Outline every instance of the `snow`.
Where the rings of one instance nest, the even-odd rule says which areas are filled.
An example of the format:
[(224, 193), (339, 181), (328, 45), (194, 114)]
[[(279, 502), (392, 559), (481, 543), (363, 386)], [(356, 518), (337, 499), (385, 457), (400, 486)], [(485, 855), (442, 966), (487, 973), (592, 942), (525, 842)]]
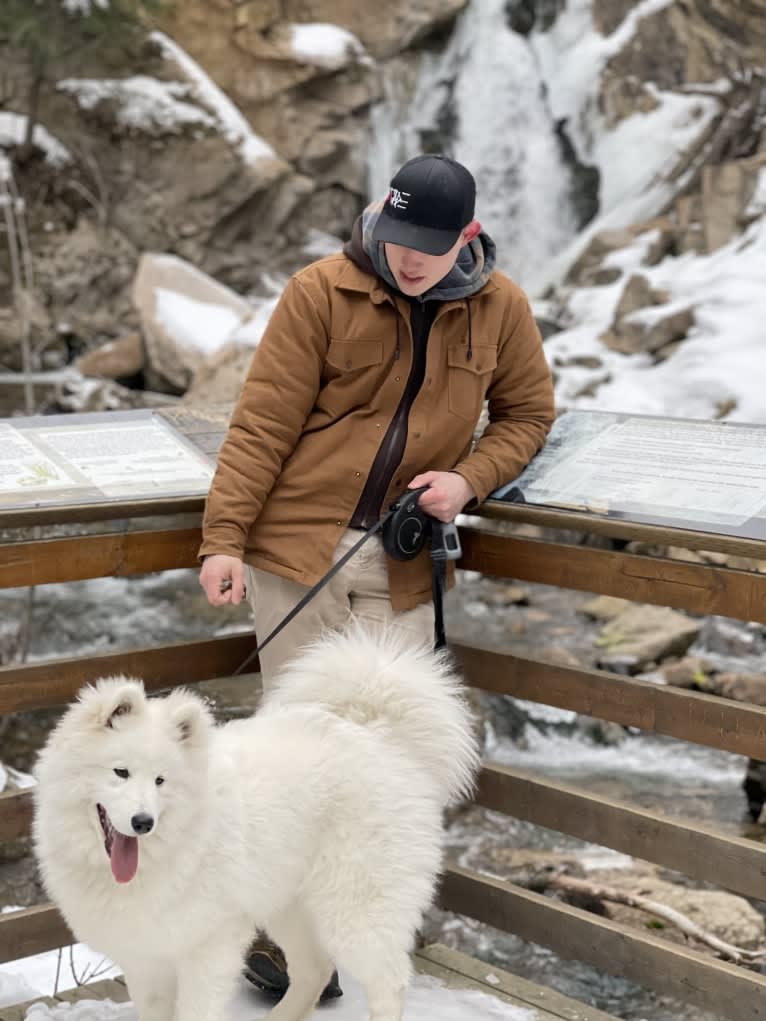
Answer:
[(766, 214), (766, 168), (762, 168), (760, 171), (755, 191), (745, 212), (746, 217), (756, 218)]
[(160, 81), (147, 76), (136, 76), (123, 79), (64, 79), (58, 83), (57, 89), (74, 96), (82, 109), (91, 110), (104, 100), (112, 100), (117, 104), (116, 121), (125, 127), (150, 133), (176, 133), (185, 127), (196, 126), (212, 128), (218, 125), (216, 119), (198, 106), (184, 101), (191, 93), (191, 86), (185, 83)]
[[(57, 139), (41, 124), (35, 124), (33, 131), (33, 144), (44, 153), (47, 161), (52, 165), (59, 167), (71, 161), (71, 155), (66, 147)], [(28, 118), (24, 115), (14, 113), (6, 111), (0, 111), (0, 149), (19, 146), (23, 144), (26, 135)]]
[(72, 14), (81, 14), (86, 17), (91, 14), (94, 7), (106, 11), (109, 7), (109, 0), (62, 0), (62, 6), (67, 13)]
[[(591, 369), (562, 365), (558, 370), (557, 401), (560, 409), (576, 407), (595, 410), (664, 415), (683, 418), (714, 419), (725, 402), (735, 402), (735, 408), (727, 414), (727, 421), (766, 423), (766, 407), (763, 400), (766, 375), (762, 325), (766, 319), (766, 290), (763, 285), (766, 262), (766, 216), (755, 222), (743, 234), (712, 254), (699, 256), (692, 253), (667, 258), (652, 268), (641, 265), (646, 237), (609, 258), (609, 264), (625, 269), (622, 278), (607, 287), (583, 288), (571, 296), (570, 313), (577, 324), (545, 341), (549, 361), (561, 363), (574, 356), (593, 355), (600, 359), (601, 368)], [(692, 307), (696, 326), (670, 357), (656, 364), (648, 354), (622, 355), (606, 348), (597, 338), (610, 327), (626, 278), (632, 271), (644, 274), (652, 287), (669, 292), (670, 302), (660, 308), (666, 312), (679, 307)], [(608, 375), (610, 380), (599, 385), (592, 396), (576, 396), (585, 385)]]
[(641, 20), (667, 8), (672, 0), (643, 0), (626, 17), (614, 33), (605, 37), (596, 32), (591, 17), (592, 0), (571, 0), (548, 32), (534, 33), (530, 41), (541, 67), (551, 111), (556, 121), (562, 121), (582, 163), (596, 166), (600, 172), (599, 213), (549, 265), (540, 289), (561, 276), (596, 233), (644, 221), (660, 213), (684, 187), (697, 168), (695, 164), (674, 178), (674, 171), (682, 164), (684, 154), (704, 139), (720, 109), (721, 84), (683, 93), (662, 91), (650, 82), (644, 88), (657, 106), (650, 111), (633, 113), (610, 128), (598, 108), (598, 93), (601, 73), (608, 60), (628, 46)]
[(328, 70), (338, 70), (352, 63), (367, 63), (371, 62), (361, 42), (354, 34), (336, 25), (325, 23), (302, 23), (290, 25), (290, 44), (292, 52), (298, 61)]
[(177, 343), (196, 351), (211, 354), (223, 345), (240, 322), (240, 318), (231, 308), (196, 300), (185, 295), (158, 287), (156, 291), (156, 315), (158, 320)]
[[(497, 1021), (534, 1021), (536, 1014), (532, 1011), (512, 1006), (489, 994), (474, 989), (466, 990), (450, 989), (433, 977), (419, 974), (414, 977), (407, 994), (404, 1021)], [(0, 1007), (55, 993), (59, 953), (52, 952), (0, 966)], [(41, 1002), (29, 1007), (25, 1021), (139, 1021), (133, 1004), (83, 999), (73, 1003), (61, 1003), (51, 1006)], [(81, 943), (73, 949), (75, 970), (70, 966), (68, 950), (63, 951), (58, 990), (73, 988), (77, 983), (75, 975), (88, 981), (112, 977), (120, 971)], [(312, 1015), (316, 1018), (332, 1015), (333, 1021), (355, 1021), (369, 1015), (361, 986), (344, 974), (341, 978), (345, 996)], [(246, 1021), (267, 1016), (274, 1004), (241, 980), (226, 1012), (230, 1021)], [(500, 983), (496, 975), (486, 980), (494, 985)]]
[(273, 160), (277, 158), (273, 148), (253, 132), (248, 122), (235, 105), (192, 58), (168, 36), (156, 30), (149, 36), (160, 48), (165, 58), (175, 63), (188, 80), (194, 98), (211, 112), (228, 142), (237, 149), (241, 158), (247, 165), (255, 167), (264, 160)]

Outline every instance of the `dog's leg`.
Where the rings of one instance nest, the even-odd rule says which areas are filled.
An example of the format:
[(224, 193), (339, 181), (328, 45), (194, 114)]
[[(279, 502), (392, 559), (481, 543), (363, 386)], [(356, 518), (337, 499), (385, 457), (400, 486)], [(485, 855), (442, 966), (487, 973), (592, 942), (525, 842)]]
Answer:
[(224, 1021), (225, 1010), (236, 986), (236, 980), (241, 970), (244, 950), (252, 929), (249, 924), (238, 931), (233, 922), (228, 928), (211, 931), (202, 945), (184, 957), (178, 968), (178, 993), (176, 1005), (175, 1021)]
[(348, 944), (338, 952), (338, 963), (347, 968), (363, 987), (368, 1003), (371, 1021), (402, 1021), (405, 993), (411, 977), (412, 969), (410, 956), (404, 941), (381, 939), (380, 934), (366, 938), (361, 932), (357, 941)]
[(333, 972), (333, 963), (318, 942), (312, 918), (297, 905), (293, 904), (279, 917), (270, 921), (267, 927), (268, 934), (281, 948), (285, 954), (290, 982), (284, 997), (268, 1015), (269, 1021), (303, 1021), (310, 1016), (322, 991)]
[(176, 982), (171, 968), (148, 970), (145, 966), (147, 962), (143, 962), (144, 966), (124, 969), (129, 995), (137, 1010), (139, 1021), (173, 1021), (176, 992)]
[(401, 1021), (403, 1015), (405, 990), (385, 988), (381, 985), (367, 986), (366, 990), (370, 1012), (370, 1021)]

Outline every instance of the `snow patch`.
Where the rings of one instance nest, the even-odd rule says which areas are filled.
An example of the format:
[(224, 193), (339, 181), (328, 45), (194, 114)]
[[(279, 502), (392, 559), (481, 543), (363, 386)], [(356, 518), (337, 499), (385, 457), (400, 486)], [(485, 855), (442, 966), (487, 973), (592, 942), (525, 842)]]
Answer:
[(79, 106), (85, 110), (91, 110), (104, 100), (112, 100), (117, 104), (116, 121), (125, 127), (153, 134), (160, 133), (176, 133), (189, 126), (216, 127), (218, 123), (214, 117), (194, 104), (184, 101), (191, 93), (191, 85), (178, 82), (167, 82), (144, 76), (135, 76), (124, 79), (66, 79), (58, 82), (58, 90), (74, 96)]
[(157, 288), (155, 313), (158, 320), (170, 336), (183, 346), (208, 355), (217, 350), (230, 339), (231, 334), (240, 323), (240, 317), (231, 309), (224, 306), (201, 301), (168, 289)]
[(362, 43), (354, 34), (336, 25), (325, 23), (303, 23), (290, 25), (290, 47), (295, 58), (300, 62), (330, 70), (338, 70), (352, 63), (372, 63)]
[[(46, 161), (55, 167), (59, 167), (71, 161), (71, 155), (66, 147), (41, 124), (36, 124), (33, 129), (32, 141), (35, 146), (44, 153)], [(0, 111), (0, 148), (6, 148), (17, 147), (23, 144), (26, 136), (28, 119), (26, 115), (22, 115), (9, 112)]]
[[(654, 267), (641, 266), (639, 242), (610, 256), (608, 262), (630, 272), (632, 268), (646, 276), (652, 288), (669, 292), (670, 303), (638, 312), (642, 319), (665, 314), (682, 306), (694, 309), (695, 328), (669, 358), (656, 364), (648, 354), (623, 355), (606, 348), (597, 338), (610, 327), (624, 284), (624, 277), (607, 287), (581, 288), (572, 295), (568, 309), (576, 325), (549, 338), (545, 348), (550, 361), (559, 365), (556, 398), (559, 407), (711, 420), (725, 404), (735, 403), (726, 416), (727, 422), (766, 423), (763, 394), (766, 383), (766, 366), (763, 353), (763, 323), (766, 319), (766, 291), (763, 286), (763, 268), (766, 263), (766, 215), (749, 226), (744, 234), (710, 255), (699, 256), (692, 253), (666, 258)], [(566, 365), (568, 358), (593, 354), (602, 364), (595, 370)], [(591, 394), (578, 395), (593, 379), (610, 377)]]
[(271, 146), (252, 131), (249, 124), (238, 108), (186, 52), (164, 33), (155, 31), (149, 36), (160, 48), (165, 58), (175, 63), (188, 80), (194, 98), (211, 112), (228, 142), (236, 149), (245, 164), (255, 167), (264, 160), (276, 160), (277, 156)]
[(70, 14), (79, 14), (85, 16), (89, 16), (95, 8), (106, 10), (109, 8), (109, 0), (62, 0), (62, 6), (65, 11)]

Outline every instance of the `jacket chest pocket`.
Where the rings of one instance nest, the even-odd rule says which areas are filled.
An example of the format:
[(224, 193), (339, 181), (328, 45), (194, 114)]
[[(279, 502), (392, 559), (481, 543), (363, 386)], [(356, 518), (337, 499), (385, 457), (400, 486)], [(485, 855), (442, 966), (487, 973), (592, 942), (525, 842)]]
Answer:
[(383, 342), (379, 340), (341, 340), (331, 339), (326, 356), (326, 374), (329, 379), (334, 379), (349, 373), (354, 373), (380, 364), (383, 359)]
[(462, 419), (475, 423), (480, 416), (482, 405), (494, 371), (497, 366), (497, 352), (494, 347), (474, 346), (471, 359), (467, 360), (467, 350), (465, 345), (456, 345), (448, 348), (448, 399), (449, 411)]

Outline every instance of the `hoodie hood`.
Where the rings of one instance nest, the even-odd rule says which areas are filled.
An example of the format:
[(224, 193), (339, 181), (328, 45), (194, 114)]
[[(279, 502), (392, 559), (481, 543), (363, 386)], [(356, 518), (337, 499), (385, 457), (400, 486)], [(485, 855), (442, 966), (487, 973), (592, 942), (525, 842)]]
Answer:
[[(479, 235), (461, 249), (455, 264), (447, 275), (433, 287), (415, 300), (424, 301), (433, 300), (442, 301), (463, 299), (479, 291), (489, 279), (495, 267), (496, 247), (490, 236), (482, 231)], [(384, 242), (373, 242), (372, 235), (382, 204), (378, 201), (368, 206), (354, 224), (350, 241), (343, 248), (344, 254), (365, 272), (379, 276), (389, 287), (400, 293), (386, 259)]]

